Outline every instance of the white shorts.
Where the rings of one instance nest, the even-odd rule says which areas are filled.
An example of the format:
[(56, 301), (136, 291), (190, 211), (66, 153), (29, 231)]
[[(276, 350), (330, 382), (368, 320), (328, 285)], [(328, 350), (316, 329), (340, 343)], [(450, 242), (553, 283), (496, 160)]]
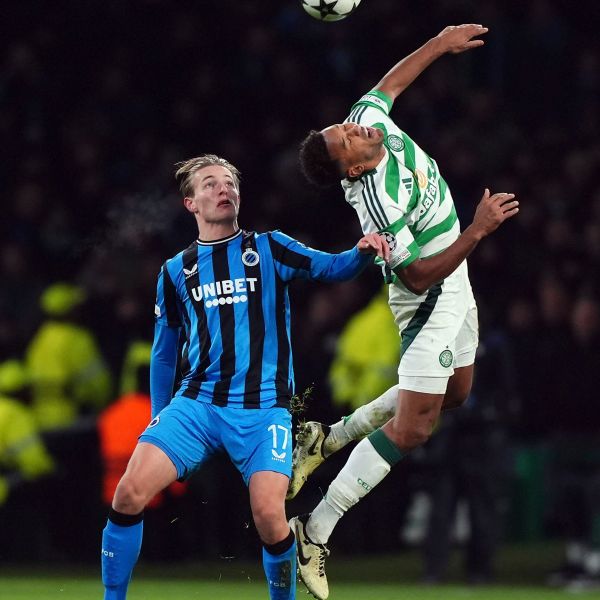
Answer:
[(390, 285), (389, 303), (401, 336), (401, 356), (398, 371), (400, 388), (429, 393), (445, 393), (448, 379), (453, 375), (455, 369), (473, 364), (478, 343), (478, 323), (477, 308), (469, 280), (466, 260), (457, 270), (441, 283), (434, 286), (421, 296), (416, 296), (398, 285)]

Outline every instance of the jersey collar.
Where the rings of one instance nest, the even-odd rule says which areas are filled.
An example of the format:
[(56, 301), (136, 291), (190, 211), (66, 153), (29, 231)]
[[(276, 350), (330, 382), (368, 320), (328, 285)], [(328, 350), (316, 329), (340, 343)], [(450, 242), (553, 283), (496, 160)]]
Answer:
[(215, 240), (209, 241), (204, 241), (198, 238), (195, 243), (200, 246), (210, 246), (218, 244), (226, 243), (238, 237), (242, 234), (242, 229), (239, 229), (237, 232), (230, 236), (223, 238)]

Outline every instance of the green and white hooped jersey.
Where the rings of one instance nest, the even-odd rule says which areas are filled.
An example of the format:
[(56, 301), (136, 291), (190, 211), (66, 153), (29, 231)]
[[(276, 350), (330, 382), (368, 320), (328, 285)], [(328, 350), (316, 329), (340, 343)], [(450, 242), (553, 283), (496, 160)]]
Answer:
[(381, 91), (373, 90), (361, 98), (352, 108), (346, 121), (381, 129), (384, 134), (385, 156), (375, 169), (365, 173), (356, 181), (343, 180), (342, 184), (347, 202), (357, 211), (364, 233), (376, 232), (385, 233), (391, 250), (390, 268), (405, 267), (419, 257), (429, 257), (444, 250), (456, 240), (460, 233), (460, 226), (453, 201), (447, 184), (441, 176), (436, 162), (423, 151), (412, 139), (397, 126), (389, 116), (393, 101)]

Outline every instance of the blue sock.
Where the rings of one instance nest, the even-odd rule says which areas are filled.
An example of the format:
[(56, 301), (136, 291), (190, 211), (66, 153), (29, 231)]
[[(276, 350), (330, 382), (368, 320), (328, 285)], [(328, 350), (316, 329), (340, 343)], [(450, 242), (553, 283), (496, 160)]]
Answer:
[(102, 570), (102, 579), (105, 589), (104, 600), (125, 600), (128, 586), (134, 566), (138, 559), (142, 543), (143, 527), (143, 512), (138, 515), (124, 515), (111, 509), (107, 523), (103, 531), (101, 556)]
[(289, 536), (277, 544), (263, 547), (263, 565), (269, 588), (270, 600), (294, 600), (296, 592), (296, 547), (295, 538), (291, 530)]

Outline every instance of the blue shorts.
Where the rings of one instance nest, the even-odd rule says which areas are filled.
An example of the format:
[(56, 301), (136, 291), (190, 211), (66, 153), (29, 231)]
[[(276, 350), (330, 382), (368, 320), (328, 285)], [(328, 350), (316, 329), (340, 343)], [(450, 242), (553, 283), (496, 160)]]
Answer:
[(250, 409), (223, 407), (182, 397), (177, 397), (152, 420), (138, 441), (152, 444), (164, 451), (176, 467), (178, 478), (187, 478), (209, 458), (217, 453), (226, 452), (242, 476), (247, 486), (252, 474), (258, 471), (275, 471), (291, 477), (292, 448), (291, 415), (287, 409), (280, 407), (265, 409)]

